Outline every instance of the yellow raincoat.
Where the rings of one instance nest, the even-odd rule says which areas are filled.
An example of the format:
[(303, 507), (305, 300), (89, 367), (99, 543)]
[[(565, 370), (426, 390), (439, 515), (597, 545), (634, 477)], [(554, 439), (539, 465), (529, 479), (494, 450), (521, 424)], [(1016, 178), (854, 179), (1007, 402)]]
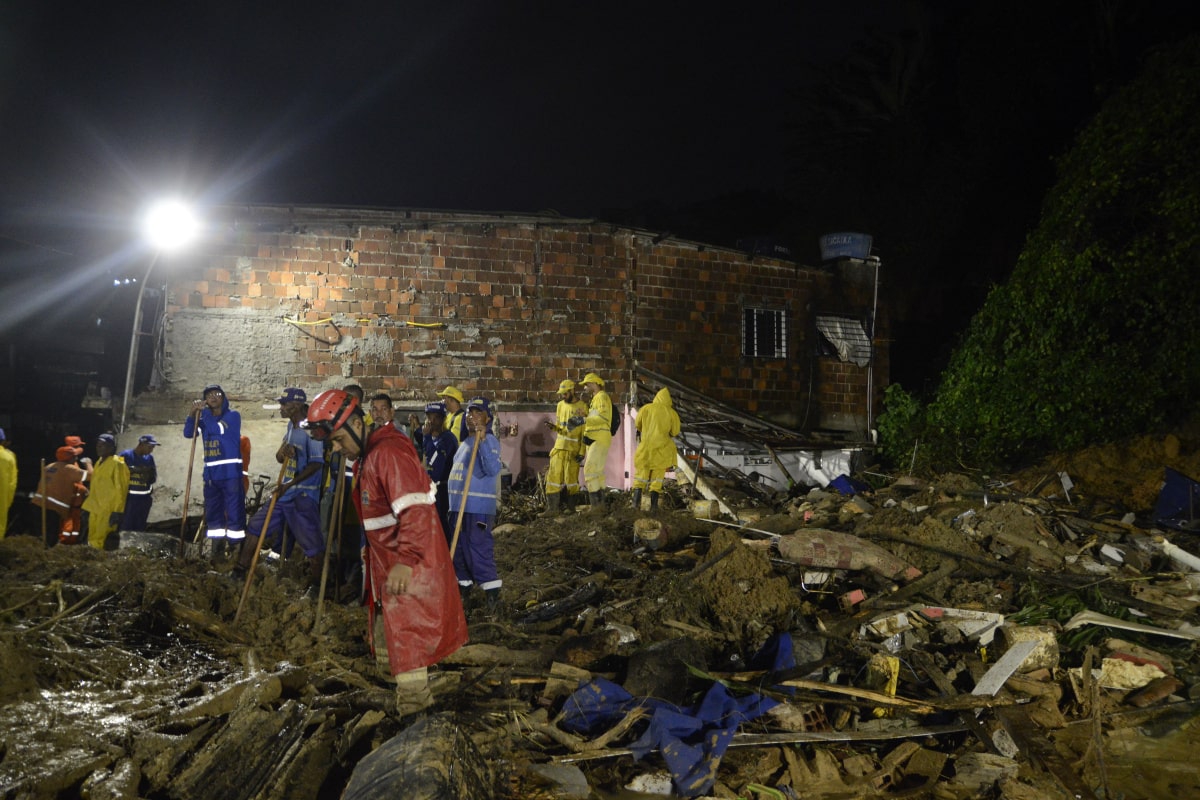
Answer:
[(90, 483), (90, 491), (81, 508), (89, 514), (88, 523), (88, 543), (98, 549), (103, 549), (105, 541), (110, 534), (116, 531), (119, 523), (119, 515), (124, 512), (130, 477), (129, 470), (123, 458), (115, 455), (103, 459), (94, 467)]
[(546, 494), (553, 494), (566, 490), (570, 495), (578, 492), (579, 455), (583, 452), (582, 438), (583, 426), (572, 429), (567, 425), (572, 418), (585, 416), (589, 408), (581, 399), (569, 402), (564, 399), (557, 403), (555, 429), (557, 437), (550, 454), (550, 462), (546, 482)]
[(7, 527), (9, 513), (17, 486), (17, 463), (14, 455), (10, 449), (0, 445), (0, 539), (4, 538)]
[(588, 415), (585, 421), (583, 437), (592, 441), (587, 446), (584, 468), (584, 480), (589, 493), (601, 492), (605, 487), (605, 468), (608, 454), (612, 439), (611, 424), (614, 409), (609, 395), (601, 388), (591, 398)]
[(667, 388), (663, 388), (656, 394), (654, 401), (639, 410), (634, 424), (641, 437), (634, 455), (634, 489), (645, 489), (648, 484), (650, 492), (661, 492), (663, 476), (667, 470), (675, 466), (677, 458), (674, 437), (679, 436), (681, 425), (680, 418), (673, 408), (673, 403)]

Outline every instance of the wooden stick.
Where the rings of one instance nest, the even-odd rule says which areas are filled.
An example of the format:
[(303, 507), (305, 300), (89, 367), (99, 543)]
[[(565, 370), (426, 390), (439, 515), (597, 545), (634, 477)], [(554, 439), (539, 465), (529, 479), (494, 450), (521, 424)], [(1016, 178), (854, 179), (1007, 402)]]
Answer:
[(483, 432), (474, 431), (474, 441), (471, 456), (463, 489), (461, 503), (450, 547), (450, 556), (453, 561), (463, 521), (477, 453), (482, 436), (486, 436), (486, 426)]
[(270, 521), (279, 495), (279, 485), (283, 482), (284, 476), (292, 458), (288, 457), (283, 462), (262, 526), (260, 530), (251, 563), (247, 572), (245, 584), (233, 622), (234, 626), (238, 624), (244, 605), (249, 593), (263, 540), (269, 528)]
[(197, 440), (201, 438), (201, 433), (199, 429), (199, 421), (201, 409), (197, 408), (193, 414), (193, 434), (188, 464), (179, 535), (178, 557), (182, 557), (185, 551), (186, 525), (190, 500), (190, 493)]
[(48, 502), (46, 493), (48, 488), (48, 481), (46, 477), (46, 463), (43, 457), (40, 462), (41, 466), (41, 471), (40, 475), (42, 488), (41, 495), (41, 527), (43, 546), (45, 548), (49, 546), (47, 539), (47, 511), (46, 507)]
[(344, 482), (345, 478), (345, 468), (338, 458), (337, 471), (337, 476), (335, 480), (335, 494), (333, 502), (333, 523), (330, 537), (325, 546), (325, 553), (317, 604), (315, 613), (313, 631), (318, 632), (322, 616), (327, 582), (330, 567), (331, 553), (335, 546), (340, 547)]

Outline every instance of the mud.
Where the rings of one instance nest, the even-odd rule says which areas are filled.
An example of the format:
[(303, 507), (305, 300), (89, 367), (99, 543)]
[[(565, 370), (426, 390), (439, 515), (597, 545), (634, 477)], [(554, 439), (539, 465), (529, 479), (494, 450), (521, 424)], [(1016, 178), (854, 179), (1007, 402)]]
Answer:
[[(616, 493), (605, 510), (544, 517), (538, 496), (510, 495), (495, 540), (503, 609), (490, 616), (478, 597), (468, 601), (471, 641), (477, 661), (450, 659), (435, 672), (436, 706), (414, 719), (389, 713), (390, 683), (379, 675), (365, 644), (366, 610), (332, 585), (318, 625), (315, 602), (302, 598), (304, 568), (300, 559), (261, 565), (238, 623), (234, 623), (243, 586), (230, 579), (231, 560), (189, 550), (180, 558), (169, 531), (130, 539), (114, 554), (79, 546), (46, 548), (32, 535), (0, 541), (0, 795), (13, 798), (341, 797), (358, 764), (419, 721), (430, 719), (478, 765), (471, 784), (478, 799), (571, 796), (530, 767), (568, 768), (585, 780), (592, 797), (632, 797), (629, 781), (664, 769), (659, 755), (638, 762), (620, 748), (643, 730), (637, 724), (594, 749), (554, 728), (553, 717), (578, 680), (597, 675), (681, 702), (693, 702), (711, 682), (704, 674), (736, 676), (772, 633), (791, 632), (815, 679), (854, 683), (888, 644), (861, 633), (858, 621), (919, 602), (1057, 624), (1076, 609), (1058, 598), (1083, 602), (1103, 591), (1104, 613), (1115, 613), (1129, 584), (1165, 584), (1174, 577), (1160, 558), (1138, 573), (1104, 564), (1108, 572), (1085, 574), (1076, 559), (1097, 557), (1100, 543), (1140, 541), (1151, 533), (1134, 525), (1105, 528), (1120, 509), (1143, 514), (1152, 506), (1165, 464), (1196, 476), (1200, 459), (1183, 436), (1065, 456), (1002, 481), (957, 474), (851, 499), (824, 492), (780, 499), (749, 524), (696, 519), (688, 510), (689, 487), (673, 484), (657, 518), (672, 529), (672, 548), (650, 551), (633, 534), (637, 513)], [(988, 749), (963, 727), (907, 746), (903, 741), (735, 745), (722, 758), (712, 797), (793, 796), (1066, 797), (1068, 791), (1028, 751), (1015, 754), (1010, 777), (981, 778), (957, 760)], [(1089, 638), (1061, 631), (1062, 666), (1040, 680), (1057, 693), (1031, 703), (1037, 739), (1060, 754), (1075, 776), (1098, 794), (1131, 798), (1194, 792), (1197, 770), (1179, 755), (1195, 747), (1193, 692), (1199, 673), (1191, 645), (1140, 638), (1169, 662), (1184, 687), (1165, 702), (1181, 709), (1177, 717), (1122, 723), (1123, 693), (1081, 696), (1065, 675), (1112, 637), (1094, 627)], [(906, 587), (864, 572), (816, 571), (783, 561), (770, 547), (771, 536), (820, 523), (887, 548), (926, 575), (958, 563), (951, 576), (905, 596)], [(851, 700), (808, 692), (791, 700), (793, 723), (763, 719), (744, 733), (857, 735), (890, 722)], [(996, 656), (958, 634), (917, 626), (901, 646), (925, 652), (963, 694)], [(930, 699), (940, 693), (904, 651), (897, 696)], [(915, 727), (956, 721), (945, 714), (909, 720)], [(1065, 470), (1076, 484), (1068, 505), (1057, 473)], [(1059, 564), (1041, 572), (1030, 548)], [(1196, 622), (1192, 611), (1150, 623)], [(1197, 553), (1196, 541), (1185, 535), (1175, 541)], [(852, 589), (869, 600), (845, 606)], [(579, 607), (555, 606), (573, 597), (587, 599)]]

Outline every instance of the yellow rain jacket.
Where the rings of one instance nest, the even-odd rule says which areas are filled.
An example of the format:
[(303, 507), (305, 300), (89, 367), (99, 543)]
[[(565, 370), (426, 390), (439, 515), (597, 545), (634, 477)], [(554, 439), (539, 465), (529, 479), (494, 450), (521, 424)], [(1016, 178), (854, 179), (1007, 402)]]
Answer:
[(606, 445), (611, 442), (611, 424), (614, 411), (610, 397), (603, 389), (599, 389), (592, 398), (589, 405), (589, 411), (585, 422), (583, 436), (595, 442), (600, 442)]
[(7, 527), (9, 513), (15, 494), (18, 479), (16, 459), (12, 451), (0, 444), (0, 539), (4, 538)]
[(673, 404), (668, 388), (663, 388), (656, 395), (653, 402), (639, 409), (634, 425), (640, 434), (640, 441), (636, 449), (634, 460), (635, 474), (640, 475), (660, 474), (676, 465), (676, 450), (673, 439), (680, 434), (681, 423), (678, 415), (673, 408)]
[(130, 480), (129, 469), (122, 457), (114, 455), (103, 459), (94, 467), (90, 483), (90, 491), (81, 508), (89, 514), (88, 527), (88, 543), (98, 549), (103, 549), (106, 538), (117, 529), (118, 520), (114, 521), (112, 516), (123, 514)]

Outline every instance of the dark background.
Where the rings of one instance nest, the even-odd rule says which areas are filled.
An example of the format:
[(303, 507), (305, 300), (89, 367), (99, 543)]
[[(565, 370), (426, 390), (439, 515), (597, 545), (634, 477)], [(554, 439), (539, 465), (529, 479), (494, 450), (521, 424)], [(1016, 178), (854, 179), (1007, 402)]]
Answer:
[(6, 355), (0, 383), (0, 425), (25, 431), (47, 453), (63, 426), (105, 427), (107, 419), (79, 419), (79, 385), (122, 387), (136, 285), (149, 260), (132, 223), (151, 198), (172, 193), (205, 203), (266, 202), (558, 213), (626, 223), (733, 247), (784, 246), (802, 263), (818, 262), (817, 236), (839, 230), (871, 233), (883, 265), (880, 292), (893, 321), (892, 380), (919, 394), (932, 390), (954, 342), (990, 287), (1009, 273), (1054, 175), (1054, 161), (1113, 89), (1136, 73), (1150, 47), (1197, 31), (1195, 3), (1056, 0), (708, 4), (463, 2), (457, 3), (82, 3), (46, 0), (0, 5), (0, 340)]

